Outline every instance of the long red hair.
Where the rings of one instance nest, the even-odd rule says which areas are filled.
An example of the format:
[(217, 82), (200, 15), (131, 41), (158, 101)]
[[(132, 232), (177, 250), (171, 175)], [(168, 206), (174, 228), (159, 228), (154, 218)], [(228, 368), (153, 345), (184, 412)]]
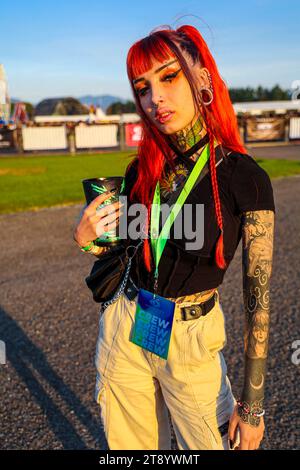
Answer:
[[(160, 180), (166, 161), (174, 171), (173, 152), (168, 143), (167, 136), (159, 131), (141, 107), (138, 95), (133, 85), (134, 78), (152, 68), (152, 58), (162, 62), (172, 56), (176, 57), (190, 85), (196, 110), (201, 113), (209, 138), (210, 160), (209, 158), (211, 180), (215, 209), (216, 218), (220, 233), (216, 246), (215, 257), (216, 264), (222, 269), (226, 268), (226, 262), (224, 257), (223, 234), (223, 225), (215, 163), (214, 139), (231, 150), (241, 153), (246, 153), (238, 129), (237, 121), (226, 85), (219, 73), (215, 62), (204, 39), (195, 27), (188, 25), (184, 25), (175, 30), (171, 29), (164, 29), (155, 31), (132, 45), (127, 56), (127, 72), (136, 105), (137, 111), (141, 118), (142, 132), (142, 138), (138, 147), (138, 166), (137, 179), (131, 191), (130, 197), (135, 197), (138, 201), (146, 205), (148, 212), (145, 229), (147, 234), (150, 220), (150, 210), (156, 183)], [(203, 105), (201, 93), (198, 88), (189, 66), (184, 57), (182, 50), (187, 52), (194, 62), (200, 62), (201, 67), (206, 67), (210, 73), (213, 90), (213, 102), (209, 105)], [(149, 239), (145, 238), (144, 243), (144, 260), (147, 270), (151, 272), (151, 257)]]

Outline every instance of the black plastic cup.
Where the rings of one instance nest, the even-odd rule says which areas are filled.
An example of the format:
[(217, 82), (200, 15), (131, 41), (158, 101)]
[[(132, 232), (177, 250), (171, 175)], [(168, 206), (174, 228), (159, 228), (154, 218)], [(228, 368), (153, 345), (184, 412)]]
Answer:
[[(96, 211), (105, 206), (113, 203), (119, 200), (119, 196), (122, 188), (122, 184), (124, 179), (125, 178), (117, 176), (113, 177), (93, 178), (82, 180), (82, 182), (87, 204), (90, 204), (96, 197), (105, 192), (114, 191), (114, 194), (97, 207)], [(120, 244), (121, 240), (117, 232), (117, 226), (115, 229), (105, 232), (99, 237), (94, 240), (94, 243), (98, 246), (112, 246)]]

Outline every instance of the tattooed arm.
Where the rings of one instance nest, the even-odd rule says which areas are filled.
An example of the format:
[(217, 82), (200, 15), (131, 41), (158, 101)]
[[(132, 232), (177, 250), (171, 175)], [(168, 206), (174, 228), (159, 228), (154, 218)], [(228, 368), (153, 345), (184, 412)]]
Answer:
[[(274, 228), (274, 212), (270, 210), (260, 210), (258, 211), (247, 211), (242, 214), (243, 275), (243, 293), (246, 317), (244, 332), (245, 358), (245, 368), (244, 385), (241, 400), (247, 403), (251, 411), (261, 411), (263, 405), (269, 333), (269, 293), (272, 264)], [(239, 406), (236, 406), (230, 419), (230, 423), (228, 432), (230, 443), (235, 440), (237, 427), (240, 433), (238, 450), (253, 450), (258, 449), (265, 430), (264, 418), (250, 416), (242, 411)]]
[[(243, 273), (243, 294), (246, 317), (244, 333), (245, 361), (245, 368), (244, 385), (241, 400), (247, 403), (252, 411), (259, 411), (263, 408), (264, 388), (266, 376), (266, 368), (269, 334), (269, 316), (270, 312), (269, 301), (270, 280), (272, 269), (272, 264), (274, 229), (274, 212), (270, 210), (246, 211), (242, 216)], [(243, 421), (257, 427), (261, 418), (251, 417), (240, 411), (239, 415)]]

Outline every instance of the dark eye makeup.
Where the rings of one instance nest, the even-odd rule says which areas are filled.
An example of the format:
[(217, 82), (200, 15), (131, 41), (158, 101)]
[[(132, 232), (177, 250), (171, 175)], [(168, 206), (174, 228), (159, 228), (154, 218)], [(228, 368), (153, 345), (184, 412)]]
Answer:
[[(171, 82), (178, 74), (181, 70), (181, 68), (175, 72), (171, 73), (167, 73), (167, 74), (163, 76), (161, 80), (163, 81), (167, 81)], [(142, 87), (144, 88), (136, 89), (137, 94), (140, 96), (144, 96), (146, 92), (148, 89), (148, 87)]]

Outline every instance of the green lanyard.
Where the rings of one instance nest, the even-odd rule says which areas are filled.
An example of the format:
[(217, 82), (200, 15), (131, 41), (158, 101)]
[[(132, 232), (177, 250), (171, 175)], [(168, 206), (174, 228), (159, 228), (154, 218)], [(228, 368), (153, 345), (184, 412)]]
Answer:
[(157, 183), (153, 199), (151, 210), (151, 224), (150, 228), (151, 240), (151, 246), (155, 264), (155, 271), (154, 275), (155, 279), (154, 288), (155, 293), (157, 289), (158, 269), (159, 263), (172, 226), (187, 197), (192, 189), (198, 177), (209, 158), (209, 144), (207, 144), (202, 152), (179, 195), (175, 204), (174, 204), (162, 229), (158, 237), (160, 216), (160, 189), (159, 180)]

